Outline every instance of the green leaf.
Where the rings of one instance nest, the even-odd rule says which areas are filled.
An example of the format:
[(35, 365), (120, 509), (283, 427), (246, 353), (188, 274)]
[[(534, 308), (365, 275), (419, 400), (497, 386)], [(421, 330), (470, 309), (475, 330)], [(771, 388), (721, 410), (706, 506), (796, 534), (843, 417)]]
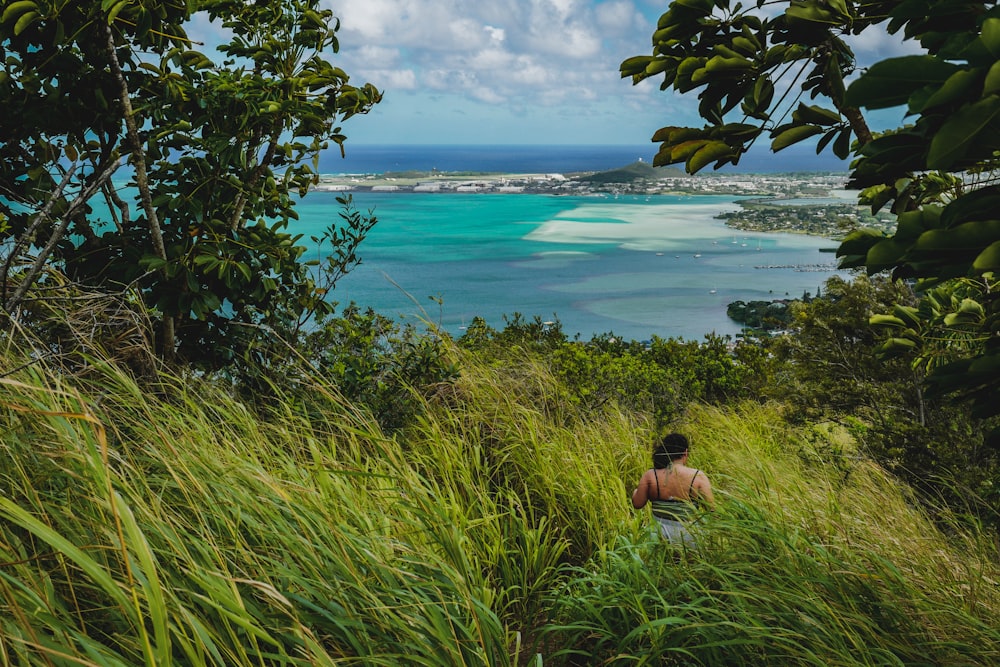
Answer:
[(750, 32), (745, 30), (743, 35), (739, 35), (733, 38), (732, 43), (733, 48), (743, 56), (752, 57), (755, 55), (760, 48), (760, 44), (749, 38), (753, 36)]
[(813, 2), (806, 1), (792, 2), (785, 13), (791, 22), (800, 21), (830, 25), (841, 25), (850, 19), (850, 15), (843, 0), (828, 0), (822, 4), (814, 0)]
[(915, 210), (902, 213), (897, 216), (897, 223), (895, 237), (898, 241), (905, 242), (910, 242), (915, 240), (928, 229), (923, 222), (922, 210)]
[(202, 267), (208, 272), (219, 265), (220, 261), (216, 256), (209, 254), (202, 254), (194, 257), (193, 262), (196, 266)]
[(670, 148), (670, 155), (673, 163), (681, 161), (685, 161), (698, 150), (710, 142), (706, 139), (695, 139), (673, 144)]
[(798, 125), (785, 130), (776, 135), (772, 140), (771, 146), (772, 150), (776, 152), (805, 139), (823, 132), (822, 128), (816, 125)]
[(941, 223), (927, 226), (947, 228), (955, 226), (964, 221), (987, 219), (996, 216), (997, 211), (1000, 211), (1000, 187), (993, 186), (971, 191), (955, 199), (944, 208), (933, 207)]
[(963, 298), (958, 311), (960, 313), (968, 316), (983, 317), (985, 313), (983, 306), (978, 302), (970, 298)]
[(900, 352), (904, 350), (911, 350), (918, 347), (918, 342), (909, 338), (897, 337), (890, 337), (882, 344), (882, 350), (888, 352)]
[(981, 27), (980, 39), (987, 51), (995, 58), (1000, 59), (1000, 18), (991, 17), (984, 20)]
[(769, 68), (784, 61), (787, 52), (789, 47), (780, 43), (769, 48), (765, 54), (764, 59), (764, 67)]
[(824, 70), (826, 81), (831, 93), (831, 98), (835, 101), (842, 101), (846, 93), (843, 76), (840, 66), (839, 59), (835, 56), (831, 56), (828, 60)]
[(979, 358), (975, 359), (969, 364), (968, 371), (971, 374), (980, 375), (986, 378), (995, 378), (1000, 376), (1000, 355), (995, 351), (991, 354), (986, 354)]
[(147, 600), (146, 608), (150, 617), (154, 631), (155, 645), (153, 653), (146, 652), (146, 660), (152, 664), (168, 664), (170, 660), (170, 649), (171, 645), (168, 619), (169, 615), (162, 586), (158, 574), (158, 564), (148, 541), (138, 524), (128, 503), (117, 491), (113, 491), (114, 506), (126, 536), (129, 554), (134, 556), (141, 569), (141, 586)]
[(724, 142), (718, 141), (710, 141), (693, 153), (686, 163), (686, 168), (689, 173), (695, 173), (710, 163), (719, 160), (735, 156), (734, 149)]
[(246, 282), (250, 282), (252, 278), (252, 274), (251, 270), (248, 265), (243, 262), (235, 262), (235, 267), (239, 273), (243, 276)]
[(963, 108), (952, 114), (933, 137), (927, 157), (927, 169), (947, 170), (964, 160), (977, 159), (983, 151), (988, 151), (987, 155), (992, 154), (1000, 128), (997, 123), (1000, 118), (1000, 99), (992, 96)]
[(746, 58), (740, 57), (712, 56), (705, 65), (705, 69), (709, 72), (722, 72), (736, 70), (747, 70), (753, 68), (753, 63)]
[(6, 23), (16, 17), (30, 11), (38, 13), (38, 7), (35, 0), (19, 0), (8, 5), (0, 16), (0, 23)]
[(652, 76), (664, 72), (670, 64), (670, 60), (663, 58), (657, 58), (649, 61), (646, 66), (643, 73), (646, 76)]
[(62, 558), (72, 562), (87, 576), (112, 600), (116, 603), (119, 609), (128, 614), (134, 607), (126, 594), (108, 571), (103, 563), (93, 558), (84, 550), (80, 548), (64, 537), (51, 527), (26, 511), (7, 498), (0, 498), (0, 514), (11, 524), (30, 532), (47, 544)]
[(974, 94), (978, 99), (981, 72), (974, 70), (959, 70), (954, 73), (932, 94), (918, 106), (911, 106), (912, 112), (921, 112), (937, 106), (948, 105)]
[(986, 247), (975, 259), (973, 263), (973, 269), (980, 273), (989, 271), (1000, 272), (1000, 240)]
[(748, 140), (757, 136), (762, 130), (758, 126), (745, 123), (728, 123), (717, 129), (717, 136), (724, 137), (735, 140)]
[(13, 31), (14, 36), (20, 35), (23, 32), (33, 23), (39, 18), (39, 13), (35, 11), (30, 11), (21, 15), (15, 24)]
[(765, 76), (759, 78), (754, 85), (753, 96), (754, 101), (758, 109), (765, 110), (769, 107), (773, 99), (775, 89), (771, 79)]
[(895, 266), (901, 258), (904, 252), (905, 248), (893, 239), (883, 239), (872, 246), (868, 251), (866, 257), (866, 264), (869, 274), (878, 272)]
[(928, 85), (940, 84), (960, 68), (933, 56), (905, 56), (885, 60), (874, 64), (857, 80), (848, 87), (845, 96), (845, 102), (851, 106), (872, 109), (886, 108), (905, 104), (914, 92)]
[(993, 63), (987, 72), (984, 83), (983, 90), (983, 96), (997, 93), (1000, 89), (1000, 60)]
[(111, 9), (108, 13), (107, 18), (107, 22), (110, 26), (116, 19), (119, 13), (129, 4), (129, 0), (119, 0)]
[(635, 76), (640, 76), (644, 75), (646, 67), (653, 58), (649, 56), (640, 56), (627, 59), (620, 64), (619, 69), (622, 77)]
[(846, 235), (837, 250), (836, 256), (859, 255), (867, 255), (869, 249), (876, 243), (883, 239), (888, 238), (881, 232), (870, 229), (859, 229), (853, 231)]
[(840, 132), (833, 146), (833, 152), (838, 158), (845, 159), (850, 155), (850, 147), (851, 131), (850, 127), (844, 127)]
[(919, 329), (921, 325), (921, 321), (918, 309), (914, 307), (897, 304), (893, 308), (893, 312), (895, 317), (906, 323), (907, 326), (914, 329)]
[(932, 229), (920, 235), (915, 244), (916, 249), (924, 251), (963, 250), (977, 250), (1000, 240), (1000, 220), (980, 220), (961, 224), (949, 229)]
[(842, 118), (838, 112), (827, 109), (814, 105), (806, 105), (800, 102), (798, 106), (793, 112), (792, 117), (794, 122), (813, 124), (824, 126), (832, 125), (841, 122)]
[(892, 315), (882, 314), (874, 314), (869, 319), (869, 324), (872, 326), (898, 328), (908, 328), (908, 324), (901, 319)]
[(707, 16), (711, 15), (715, 4), (714, 0), (675, 0), (675, 4), (694, 11), (695, 13)]
[(816, 147), (816, 153), (820, 154), (834, 137), (841, 131), (839, 129), (835, 128), (827, 131), (818, 141)]
[(151, 271), (160, 270), (166, 267), (169, 263), (168, 261), (155, 256), (146, 256), (139, 260), (139, 265)]

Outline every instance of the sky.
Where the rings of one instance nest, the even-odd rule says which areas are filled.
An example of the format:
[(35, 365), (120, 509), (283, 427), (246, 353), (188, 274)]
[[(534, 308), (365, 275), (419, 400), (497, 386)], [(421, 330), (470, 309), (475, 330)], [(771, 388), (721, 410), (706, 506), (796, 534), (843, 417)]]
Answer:
[[(668, 100), (655, 85), (635, 86), (619, 77), (618, 66), (625, 58), (650, 52), (650, 38), (666, 3), (661, 0), (337, 0), (327, 4), (341, 20), (339, 64), (357, 82), (370, 82), (384, 92), (384, 99), (368, 116), (350, 120), (344, 127), (350, 142), (425, 144), (644, 144), (670, 111)], [(697, 117), (686, 111), (688, 121)]]
[[(366, 116), (352, 118), (343, 126), (349, 142), (392, 144), (646, 144), (656, 129), (665, 125), (704, 125), (696, 112), (696, 99), (659, 90), (659, 79), (633, 85), (630, 79), (621, 79), (618, 68), (624, 58), (651, 53), (651, 35), (668, 2), (660, 0), (329, 0), (327, 4), (341, 20), (339, 64), (356, 83), (370, 82), (384, 92), (384, 100)], [(885, 36), (867, 35), (853, 44), (861, 63), (914, 50)]]
[[(635, 84), (619, 76), (618, 67), (628, 57), (651, 54), (651, 38), (658, 18), (667, 8), (669, 0), (322, 0), (341, 21), (340, 50), (333, 63), (347, 72), (353, 84), (373, 83), (385, 96), (368, 115), (351, 118), (342, 127), (352, 144), (599, 144), (640, 145), (649, 143), (654, 130), (664, 125), (704, 125), (696, 112), (697, 97), (659, 90), (659, 79)], [(854, 46), (861, 63), (907, 52), (896, 40), (867, 35)]]

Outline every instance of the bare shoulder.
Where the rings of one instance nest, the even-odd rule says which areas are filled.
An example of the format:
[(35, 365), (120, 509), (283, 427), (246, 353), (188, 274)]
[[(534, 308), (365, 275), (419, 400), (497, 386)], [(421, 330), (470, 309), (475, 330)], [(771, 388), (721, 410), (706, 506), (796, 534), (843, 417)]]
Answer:
[(642, 475), (632, 495), (632, 503), (634, 507), (638, 509), (643, 507), (648, 501), (651, 489), (654, 482), (655, 471), (652, 469), (648, 469)]
[(714, 507), (714, 497), (711, 483), (708, 476), (704, 471), (698, 470), (695, 477), (692, 482), (692, 486), (699, 496), (711, 506)]

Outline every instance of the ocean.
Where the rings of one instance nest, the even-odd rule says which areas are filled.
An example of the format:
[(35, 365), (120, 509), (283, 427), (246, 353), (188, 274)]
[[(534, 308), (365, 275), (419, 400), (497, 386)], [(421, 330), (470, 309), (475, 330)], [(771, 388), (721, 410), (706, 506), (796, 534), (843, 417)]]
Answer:
[[(819, 251), (836, 245), (832, 241), (803, 235), (735, 232), (713, 216), (738, 207), (733, 198), (720, 196), (686, 196), (570, 197), (528, 194), (356, 193), (352, 196), (359, 209), (372, 209), (379, 222), (359, 249), (363, 263), (339, 282), (331, 298), (344, 305), (352, 301), (422, 328), (431, 322), (457, 337), (477, 315), (498, 330), (513, 313), (560, 322), (566, 335), (587, 338), (604, 333), (644, 341), (654, 336), (701, 340), (707, 332), (735, 336), (742, 327), (726, 316), (726, 305), (735, 300), (767, 300), (815, 295), (825, 279), (837, 272), (832, 254)], [(312, 192), (299, 207), (300, 217), (292, 231), (314, 235), (338, 212), (334, 193)]]
[[(431, 323), (459, 336), (477, 315), (499, 329), (513, 313), (560, 322), (565, 333), (585, 339), (604, 333), (637, 340), (658, 336), (700, 340), (708, 333), (736, 335), (742, 328), (726, 316), (727, 303), (737, 300), (771, 300), (817, 293), (825, 279), (838, 273), (833, 254), (819, 252), (837, 245), (831, 240), (801, 235), (735, 232), (714, 216), (739, 207), (732, 196), (664, 196), (574, 197), (531, 194), (385, 193), (357, 192), (352, 195), (359, 210), (373, 210), (379, 221), (359, 250), (363, 263), (339, 283), (332, 297), (343, 306), (351, 301), (421, 327)], [(346, 160), (335, 150), (327, 151), (320, 163), (322, 173), (384, 173), (390, 171), (423, 170), (517, 173), (562, 173), (614, 169), (642, 159), (651, 163), (656, 146), (356, 146), (348, 142)], [(737, 171), (756, 173), (846, 171), (843, 161), (816, 156), (812, 148), (791, 147), (777, 158), (765, 152), (746, 156)], [(337, 207), (333, 193), (313, 192), (299, 205), (300, 219), (291, 231), (314, 234), (336, 217)]]
[[(627, 145), (488, 145), (484, 146), (448, 145), (356, 145), (347, 140), (343, 159), (336, 148), (325, 151), (320, 160), (320, 172), (328, 174), (355, 173), (379, 173), (414, 170), (467, 171), (513, 173), (560, 173), (610, 170), (642, 160), (651, 164), (659, 144)], [(847, 163), (827, 153), (816, 155), (814, 148), (808, 145), (793, 145), (775, 156), (766, 149), (755, 148), (742, 158), (738, 166), (727, 165), (720, 173), (772, 173), (848, 171)]]
[[(727, 303), (737, 300), (770, 300), (815, 294), (827, 278), (837, 273), (833, 254), (819, 251), (835, 247), (834, 241), (802, 235), (735, 232), (714, 216), (739, 206), (730, 196), (562, 196), (537, 194), (361, 192), (351, 193), (359, 210), (372, 209), (379, 221), (358, 250), (363, 263), (341, 280), (330, 297), (342, 306), (353, 302), (422, 328), (430, 322), (458, 337), (477, 315), (499, 329), (513, 313), (560, 322), (566, 334), (583, 338), (608, 333), (637, 341), (655, 336), (700, 340), (708, 333), (736, 335), (741, 327), (726, 316)], [(348, 146), (349, 159), (342, 162), (336, 149), (321, 157), (322, 173), (379, 173), (408, 169), (518, 173), (559, 173), (612, 169), (652, 155), (627, 146), (378, 147)], [(335, 193), (314, 191), (298, 202), (299, 219), (287, 231), (303, 235), (303, 243), (339, 219)], [(824, 168), (807, 169), (792, 159), (783, 160), (784, 171), (831, 171)]]

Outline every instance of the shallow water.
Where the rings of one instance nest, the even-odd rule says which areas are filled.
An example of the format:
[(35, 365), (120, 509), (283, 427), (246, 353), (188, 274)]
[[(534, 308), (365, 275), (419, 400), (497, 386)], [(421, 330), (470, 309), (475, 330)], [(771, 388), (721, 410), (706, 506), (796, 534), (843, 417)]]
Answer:
[[(738, 207), (731, 196), (675, 196), (573, 197), (525, 194), (364, 193), (353, 194), (358, 209), (373, 208), (379, 222), (359, 250), (364, 263), (341, 281), (332, 297), (343, 305), (351, 301), (415, 323), (430, 321), (457, 335), (477, 315), (498, 329), (504, 326), (503, 316), (518, 312), (525, 316), (560, 321), (567, 335), (579, 334), (586, 339), (601, 332), (641, 340), (656, 336), (699, 339), (707, 333), (737, 334), (741, 327), (726, 316), (727, 303), (737, 300), (767, 300), (813, 293), (836, 271), (834, 254), (818, 252), (836, 246), (834, 241), (801, 235), (735, 232), (713, 216)], [(290, 231), (310, 236), (335, 219), (339, 208), (332, 193), (312, 192), (299, 204), (300, 219)]]

